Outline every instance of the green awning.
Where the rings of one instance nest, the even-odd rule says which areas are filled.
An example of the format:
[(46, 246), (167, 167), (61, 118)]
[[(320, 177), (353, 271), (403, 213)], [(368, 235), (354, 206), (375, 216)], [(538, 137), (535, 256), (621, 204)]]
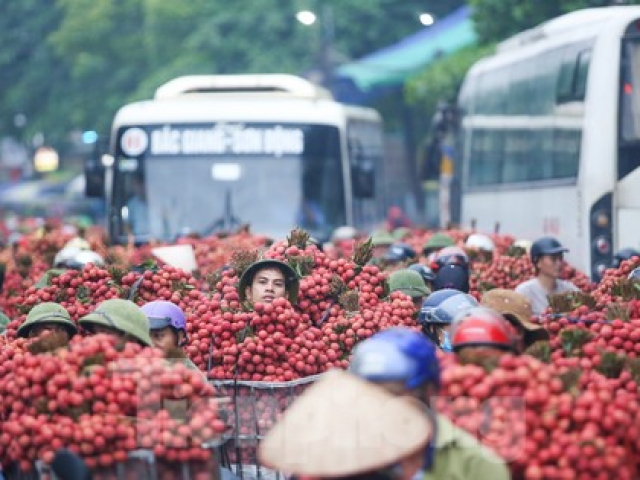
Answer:
[(339, 67), (336, 71), (337, 78), (347, 78), (353, 81), (361, 91), (367, 91), (377, 87), (401, 85), (412, 75), (418, 72), (435, 60), (446, 56), (472, 44), (476, 43), (477, 38), (471, 17), (471, 11), (469, 7), (463, 6), (434, 24), (409, 37), (395, 44), (366, 56), (359, 60)]

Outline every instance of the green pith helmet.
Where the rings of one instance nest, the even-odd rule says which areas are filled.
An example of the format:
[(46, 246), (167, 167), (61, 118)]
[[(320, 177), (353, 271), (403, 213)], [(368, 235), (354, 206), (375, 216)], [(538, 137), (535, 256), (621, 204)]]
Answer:
[(78, 329), (71, 319), (69, 314), (66, 309), (57, 303), (50, 302), (46, 302), (34, 306), (30, 311), (26, 319), (18, 329), (16, 334), (20, 337), (28, 337), (31, 330), (36, 324), (46, 323), (57, 324), (65, 327), (71, 336), (77, 333)]
[(388, 246), (394, 243), (397, 240), (388, 232), (383, 230), (380, 230), (372, 232), (371, 237), (373, 246)]
[(425, 244), (423, 248), (424, 253), (427, 254), (434, 250), (436, 250), (455, 245), (455, 241), (448, 235), (443, 233), (438, 232), (431, 236)]
[(255, 275), (259, 270), (267, 268), (276, 268), (283, 272), (285, 280), (285, 288), (289, 295), (289, 300), (292, 305), (296, 304), (299, 290), (299, 280), (298, 276), (293, 268), (281, 261), (269, 259), (265, 259), (252, 263), (243, 273), (239, 282), (239, 296), (241, 301), (246, 301), (246, 288), (252, 285), (253, 279)]
[(392, 236), (397, 240), (400, 240), (405, 238), (411, 234), (411, 230), (409, 228), (405, 227), (399, 227), (392, 232)]
[(79, 319), (80, 326), (85, 327), (92, 325), (99, 325), (113, 329), (133, 337), (141, 343), (147, 346), (152, 346), (153, 344), (149, 334), (149, 328), (147, 316), (142, 311), (136, 304), (130, 301), (121, 299), (110, 299), (103, 302), (92, 312)]
[(402, 269), (394, 272), (389, 276), (388, 283), (390, 292), (400, 291), (414, 298), (424, 296), (430, 294), (430, 290), (426, 286), (420, 274), (415, 271), (406, 269)]

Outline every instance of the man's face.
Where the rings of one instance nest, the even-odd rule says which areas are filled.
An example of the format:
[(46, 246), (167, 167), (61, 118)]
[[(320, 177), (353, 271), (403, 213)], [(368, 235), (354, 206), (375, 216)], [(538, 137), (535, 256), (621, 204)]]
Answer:
[(105, 326), (98, 324), (93, 324), (87, 329), (91, 335), (106, 334), (114, 336), (121, 339), (125, 339), (125, 334), (122, 332), (113, 328)]
[(468, 346), (458, 350), (457, 355), (459, 362), (463, 364), (477, 364), (481, 362), (492, 361), (497, 362), (500, 358), (508, 353), (504, 350), (492, 347), (484, 347)]
[(283, 272), (277, 268), (265, 268), (260, 270), (254, 275), (252, 285), (246, 288), (246, 297), (254, 303), (260, 302), (263, 303), (271, 303), (277, 298), (285, 297), (287, 293), (285, 286), (285, 280)]
[(563, 262), (563, 256), (560, 252), (560, 254), (550, 255), (545, 255), (541, 256), (537, 263), (537, 266), (540, 274), (550, 277), (554, 278), (558, 278)]
[(451, 324), (436, 324), (436, 329), (438, 338), (441, 345), (444, 341), (446, 332), (451, 332)]
[(520, 349), (524, 343), (524, 337), (526, 333), (525, 329), (515, 316), (508, 314), (503, 314), (503, 316), (509, 323), (513, 328), (513, 333), (515, 337), (517, 345)]
[(181, 343), (181, 339), (184, 338), (184, 331), (177, 332), (172, 327), (168, 326), (161, 329), (156, 329), (150, 330), (150, 335), (154, 346), (165, 351), (171, 350), (179, 347)]
[(387, 381), (385, 382), (375, 382), (376, 385), (382, 388), (392, 395), (397, 396), (414, 396), (411, 391), (406, 388), (404, 382), (400, 381)]
[(412, 300), (415, 308), (418, 312), (421, 310), (423, 302), (426, 297), (427, 296), (418, 296), (416, 297), (412, 297)]
[(431, 404), (433, 399), (437, 394), (437, 389), (433, 384), (427, 383), (414, 389), (408, 389), (403, 381), (388, 381), (384, 382), (373, 382), (378, 386), (382, 388), (392, 395), (399, 397), (406, 397), (419, 402), (423, 405), (430, 408), (433, 406)]
[(334, 243), (339, 252), (341, 256), (346, 257), (350, 256), (353, 252), (355, 243), (354, 240), (348, 239), (350, 240), (339, 240)]
[(386, 253), (389, 248), (389, 245), (374, 245), (372, 248), (372, 258), (380, 258), (384, 257)]
[(47, 335), (53, 333), (58, 333), (66, 335), (68, 342), (69, 338), (69, 334), (67, 330), (62, 326), (56, 323), (49, 323), (45, 322), (34, 325), (29, 331), (28, 338), (34, 338)]

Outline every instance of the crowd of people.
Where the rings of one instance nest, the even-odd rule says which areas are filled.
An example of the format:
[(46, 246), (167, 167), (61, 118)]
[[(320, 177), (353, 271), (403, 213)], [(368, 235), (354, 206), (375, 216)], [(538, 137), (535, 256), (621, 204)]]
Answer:
[[(444, 232), (432, 235), (420, 253), (387, 232), (374, 232), (371, 238), (373, 257), (371, 261), (391, 269), (387, 284), (389, 293), (399, 291), (412, 298), (421, 332), (406, 328), (394, 328), (380, 332), (356, 345), (347, 372), (328, 372), (297, 400), (261, 443), (260, 453), (263, 464), (302, 478), (390, 478), (412, 480), (437, 478), (496, 479), (509, 478), (509, 472), (503, 460), (435, 411), (432, 399), (438, 395), (440, 372), (437, 349), (463, 357), (479, 353), (486, 357), (498, 357), (507, 353), (519, 355), (537, 342), (548, 340), (549, 334), (540, 323), (532, 321), (547, 309), (549, 295), (577, 290), (574, 284), (559, 279), (563, 256), (567, 250), (556, 238), (544, 237), (524, 246), (535, 268), (535, 278), (525, 279), (515, 290), (491, 289), (478, 299), (469, 294), (471, 264), (467, 251), (473, 250), (481, 261), (490, 261), (496, 247), (489, 236), (474, 234), (469, 236), (463, 250)], [(66, 345), (75, 334), (107, 334), (148, 347), (154, 346), (165, 352), (167, 358), (178, 358), (191, 368), (198, 369), (183, 352), (188, 340), (185, 313), (174, 303), (158, 300), (139, 306), (129, 300), (109, 299), (74, 323), (65, 308), (51, 301), (33, 307), (18, 330), (18, 337), (36, 339), (55, 334), (60, 347)], [(295, 270), (283, 261), (264, 259), (251, 264), (240, 277), (238, 291), (241, 302), (269, 304), (280, 298), (287, 298), (292, 305), (296, 304), (300, 280)], [(74, 239), (56, 256), (54, 271), (80, 269), (89, 264), (104, 265), (104, 260), (79, 239)], [(350, 256), (358, 232), (349, 226), (336, 230), (327, 250), (338, 256)]]

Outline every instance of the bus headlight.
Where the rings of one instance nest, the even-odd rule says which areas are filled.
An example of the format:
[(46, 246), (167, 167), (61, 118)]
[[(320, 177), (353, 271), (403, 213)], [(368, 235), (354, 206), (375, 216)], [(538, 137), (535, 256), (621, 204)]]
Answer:
[(590, 241), (589, 245), (591, 250), (590, 254), (591, 274), (592, 280), (596, 282), (600, 281), (602, 272), (611, 264), (614, 245), (613, 244), (613, 218), (612, 214), (613, 208), (612, 204), (613, 196), (610, 192), (605, 194), (594, 202), (591, 208), (589, 217), (590, 221), (589, 232)]
[(113, 166), (115, 160), (113, 156), (109, 154), (103, 154), (101, 158), (101, 162), (102, 164), (105, 168), (109, 168)]
[(609, 216), (606, 212), (602, 211), (598, 211), (594, 213), (593, 218), (592, 220), (595, 225), (600, 228), (608, 228), (610, 224), (610, 220)]

